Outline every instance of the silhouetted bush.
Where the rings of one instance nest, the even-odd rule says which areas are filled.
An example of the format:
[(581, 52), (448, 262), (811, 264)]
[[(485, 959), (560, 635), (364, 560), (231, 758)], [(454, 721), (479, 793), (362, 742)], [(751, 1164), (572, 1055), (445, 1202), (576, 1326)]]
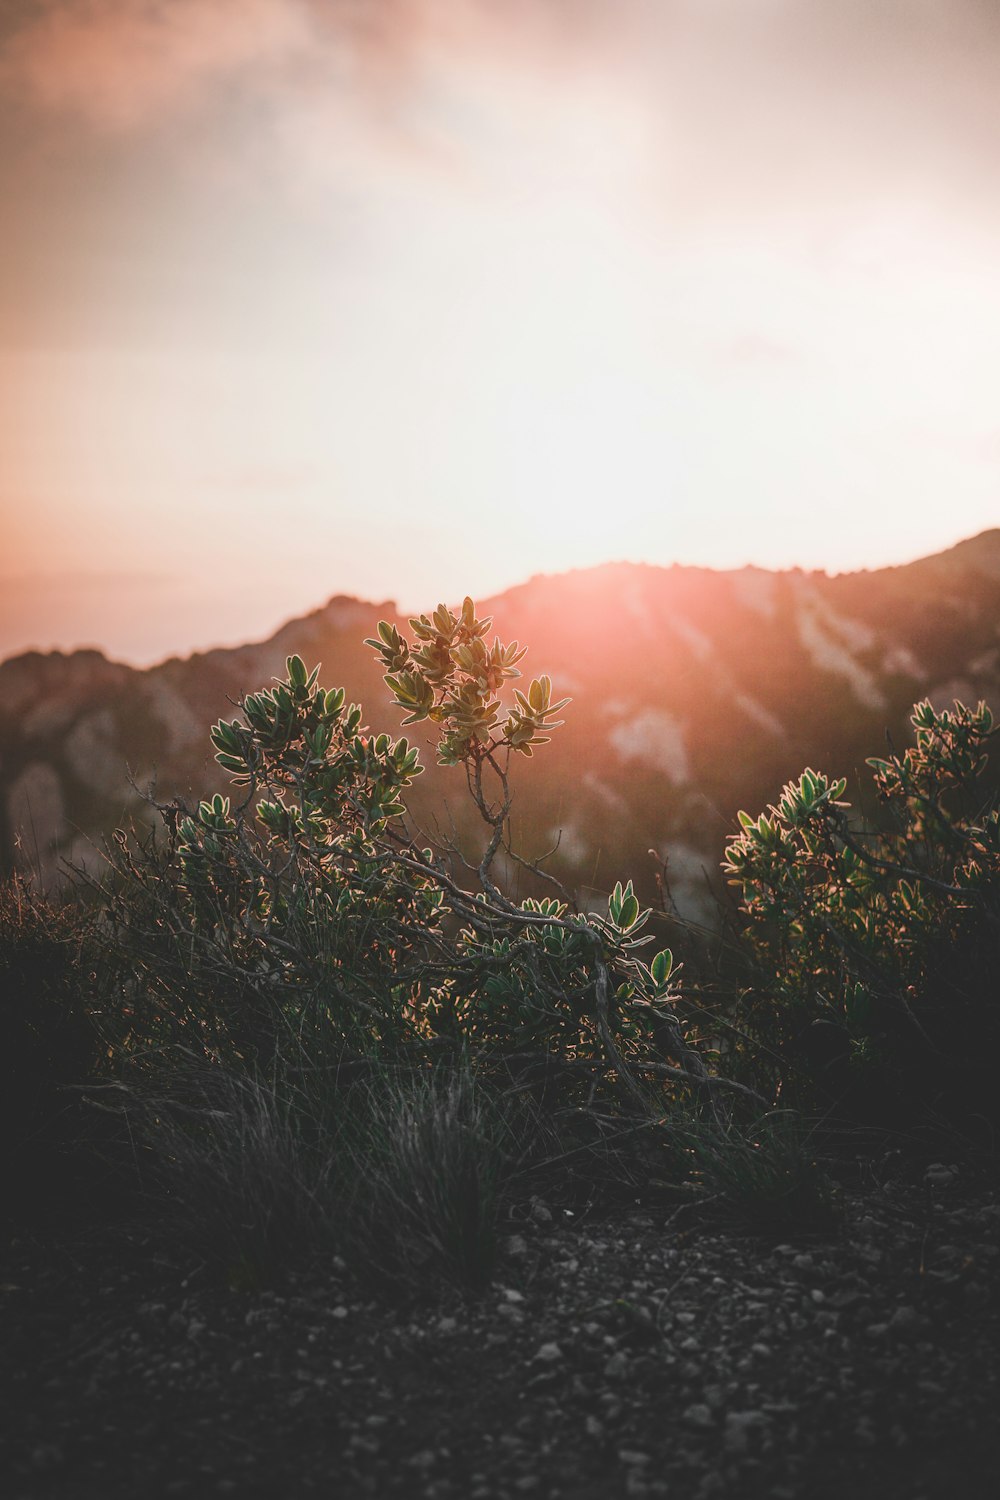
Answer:
[(978, 790), (994, 725), (986, 705), (938, 712), (926, 701), (914, 709), (915, 745), (903, 754), (869, 761), (887, 818), (881, 832), (852, 827), (841, 798), (847, 784), (808, 770), (758, 819), (741, 812), (742, 833), (727, 849), (726, 871), (741, 891), (748, 940), (756, 962), (752, 1016), (760, 1037), (778, 1046), (787, 1066), (786, 1089), (794, 1095), (796, 1072), (807, 1075), (825, 1099), (889, 1122), (902, 1108), (997, 1116), (995, 1058), (1000, 1036), (997, 977), (1000, 972), (1000, 814)]
[(403, 1291), (447, 1277), (474, 1288), (489, 1280), (504, 1209), (528, 1182), (591, 1173), (636, 1186), (646, 1174), (688, 1176), (732, 1219), (761, 1232), (828, 1223), (833, 1199), (795, 1105), (895, 1121), (916, 1107), (995, 1112), (992, 1056), (1000, 1037), (995, 978), (1000, 960), (1000, 817), (976, 792), (993, 723), (985, 706), (937, 714), (927, 702), (915, 708), (916, 747), (871, 764), (888, 818), (877, 833), (851, 826), (844, 786), (808, 769), (761, 818), (743, 813), (724, 868), (740, 892), (752, 983), (680, 984), (669, 948), (644, 958), (652, 916), (620, 882), (601, 911), (581, 913), (566, 892), (514, 902), (498, 872), (520, 863), (509, 841), (511, 757), (531, 755), (557, 724), (549, 679), (536, 678), (505, 713), (499, 697), (524, 653), (517, 643), (485, 645), (487, 626), (471, 602), (412, 620), (413, 642), (383, 622), (373, 642), (406, 721), (436, 724), (440, 760), (460, 768), (485, 830), (479, 851), (427, 844), (408, 823), (404, 796), (421, 765), (408, 740), (368, 734), (357, 707), (290, 656), (286, 678), (242, 701), (242, 717), (215, 725), (211, 740), (233, 787), (189, 809), (162, 805), (163, 838), (115, 838), (96, 917), (52, 906), (19, 881), (6, 886), (0, 906), (0, 970), (4, 983), (6, 1154), (53, 1197), (80, 1091), (110, 1057), (120, 1081), (101, 1096), (126, 1126), (159, 1231), (239, 1284), (267, 1279), (304, 1247), (337, 1249), (370, 1278)]
[(710, 1092), (715, 1083), (671, 1005), (676, 993), (669, 949), (643, 960), (648, 918), (628, 884), (611, 892), (606, 912), (582, 914), (565, 895), (512, 902), (497, 881), (497, 857), (518, 861), (509, 843), (510, 759), (532, 754), (558, 725), (548, 677), (538, 678), (502, 713), (499, 691), (519, 674), (522, 647), (484, 641), (489, 626), (468, 598), (458, 615), (444, 607), (412, 621), (413, 643), (383, 621), (373, 645), (386, 667), (386, 682), (410, 722), (427, 720), (439, 727), (439, 759), (460, 768), (486, 831), (474, 858), (456, 848), (427, 846), (406, 823), (405, 791), (422, 768), (407, 740), (369, 734), (342, 689), (325, 691), (297, 656), (288, 658), (286, 679), (243, 699), (243, 717), (215, 725), (211, 737), (238, 799), (217, 794), (192, 811), (163, 806), (167, 845), (137, 847), (121, 837), (113, 847), (108, 932), (122, 994), (122, 1049), (169, 1043), (226, 1062), (265, 1070), (298, 1056), (331, 1067), (362, 1058), (413, 1059), (442, 1041), (483, 1056), (555, 1059), (578, 1096), (608, 1095), (633, 1112), (654, 1114), (673, 1093)]

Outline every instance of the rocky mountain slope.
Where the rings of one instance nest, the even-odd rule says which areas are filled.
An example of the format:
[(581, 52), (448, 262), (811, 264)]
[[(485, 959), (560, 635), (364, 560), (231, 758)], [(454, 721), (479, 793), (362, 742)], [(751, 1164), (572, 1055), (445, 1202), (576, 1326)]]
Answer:
[[(534, 579), (480, 605), (502, 637), (527, 643), (526, 673), (550, 673), (557, 693), (573, 696), (564, 727), (534, 760), (516, 764), (515, 836), (523, 853), (534, 858), (559, 842), (550, 867), (585, 899), (629, 874), (651, 898), (658, 859), (667, 858), (671, 890), (688, 915), (708, 914), (706, 871), (714, 874), (738, 807), (758, 810), (806, 765), (849, 777), (849, 797), (864, 805), (865, 756), (882, 753), (887, 732), (900, 749), (908, 742), (910, 706), (926, 695), (939, 705), (985, 698), (1000, 712), (1000, 528), (908, 566), (842, 575), (616, 564)], [(371, 728), (399, 731), (373, 653), (362, 644), (382, 616), (405, 626), (394, 606), (339, 597), (260, 643), (198, 654), (139, 671), (90, 651), (23, 654), (0, 664), (0, 861), (33, 865), (51, 882), (65, 860), (95, 864), (101, 838), (124, 819), (150, 817), (141, 792), (153, 782), (159, 800), (179, 795), (190, 800), (226, 785), (212, 760), (207, 731), (215, 718), (233, 715), (240, 695), (266, 684), (292, 651), (323, 665), (321, 680), (363, 703)], [(438, 828), (473, 849), (478, 833), (459, 773), (436, 768), (429, 736), (412, 809), (426, 830)]]

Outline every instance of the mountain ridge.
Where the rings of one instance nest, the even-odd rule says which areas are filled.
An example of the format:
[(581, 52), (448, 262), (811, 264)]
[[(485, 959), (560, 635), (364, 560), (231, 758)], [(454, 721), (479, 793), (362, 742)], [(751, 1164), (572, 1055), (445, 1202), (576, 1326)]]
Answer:
[[(908, 741), (909, 708), (926, 695), (942, 707), (955, 697), (1000, 703), (1000, 527), (931, 556), (884, 569), (830, 575), (819, 570), (713, 569), (620, 562), (533, 577), (478, 605), (500, 635), (528, 646), (525, 674), (549, 673), (558, 692), (573, 697), (564, 726), (534, 760), (516, 764), (514, 826), (529, 858), (560, 842), (553, 867), (582, 898), (630, 874), (648, 898), (655, 893), (655, 859), (667, 858), (678, 901), (690, 915), (707, 915), (705, 871), (715, 871), (738, 807), (761, 808), (807, 764), (849, 777), (856, 795), (866, 756), (881, 752), (887, 733), (901, 749)], [(289, 653), (323, 665), (322, 680), (361, 702), (372, 729), (400, 730), (373, 653), (362, 644), (382, 617), (406, 627), (393, 601), (374, 603), (339, 594), (260, 641), (177, 656), (145, 669), (114, 661), (95, 650), (21, 653), (0, 663), (0, 858), (5, 869), (29, 863), (51, 884), (65, 860), (93, 864), (100, 841), (122, 820), (151, 817), (138, 790), (155, 780), (156, 797), (195, 799), (227, 784), (211, 757), (207, 730), (217, 718), (231, 716), (240, 697), (282, 674)], [(427, 771), (416, 784), (411, 806), (424, 828), (454, 823), (460, 843), (474, 849), (478, 830), (464, 805), (462, 779), (437, 767), (429, 737), (417, 734)]]

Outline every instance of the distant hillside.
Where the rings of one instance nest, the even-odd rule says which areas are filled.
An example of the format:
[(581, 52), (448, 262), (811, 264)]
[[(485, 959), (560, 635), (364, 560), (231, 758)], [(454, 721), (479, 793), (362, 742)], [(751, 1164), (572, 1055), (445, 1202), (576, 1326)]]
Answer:
[[(533, 761), (516, 763), (515, 829), (523, 852), (531, 857), (560, 842), (551, 868), (584, 896), (630, 874), (651, 897), (656, 854), (667, 855), (674, 896), (693, 915), (706, 906), (703, 868), (714, 873), (738, 808), (759, 809), (806, 765), (848, 776), (855, 802), (867, 755), (881, 753), (887, 731), (898, 748), (909, 742), (908, 713), (914, 701), (928, 695), (938, 704), (986, 698), (1000, 713), (1000, 530), (990, 530), (943, 553), (903, 567), (841, 575), (744, 569), (730, 572), (620, 564), (536, 578), (480, 605), (502, 636), (527, 644), (526, 672), (551, 674), (557, 692), (573, 696), (564, 727)], [(339, 597), (261, 643), (174, 659), (145, 671), (110, 662), (97, 652), (25, 654), (0, 664), (0, 856), (6, 869), (17, 861), (37, 865), (50, 880), (65, 859), (95, 863), (94, 845), (124, 818), (149, 816), (127, 773), (143, 788), (155, 778), (157, 797), (196, 798), (227, 783), (211, 757), (207, 729), (218, 716), (233, 716), (240, 695), (267, 683), (292, 651), (323, 665), (321, 680), (363, 703), (371, 727), (399, 731), (373, 653), (361, 643), (382, 616), (404, 625), (393, 606)], [(456, 828), (467, 848), (478, 838), (459, 772), (437, 769), (429, 743), (413, 807), (424, 827)]]

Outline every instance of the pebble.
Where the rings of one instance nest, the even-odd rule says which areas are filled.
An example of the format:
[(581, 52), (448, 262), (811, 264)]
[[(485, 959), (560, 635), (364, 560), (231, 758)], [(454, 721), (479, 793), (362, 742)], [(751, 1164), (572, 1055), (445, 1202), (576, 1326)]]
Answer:
[(921, 1326), (923, 1321), (917, 1311), (911, 1306), (905, 1305), (899, 1307), (893, 1312), (888, 1325), (889, 1329), (897, 1333), (909, 1333), (917, 1331)]
[(563, 1354), (559, 1345), (555, 1342), (545, 1342), (537, 1351), (534, 1357), (536, 1361), (547, 1363), (555, 1363), (563, 1359)]
[(687, 1425), (701, 1429), (713, 1427), (713, 1416), (709, 1405), (705, 1403), (695, 1403), (686, 1408), (683, 1414), (683, 1420)]
[(724, 1443), (728, 1453), (737, 1454), (745, 1452), (748, 1448), (750, 1432), (758, 1429), (768, 1423), (769, 1419), (765, 1412), (754, 1410), (738, 1412), (730, 1412), (725, 1419)]

